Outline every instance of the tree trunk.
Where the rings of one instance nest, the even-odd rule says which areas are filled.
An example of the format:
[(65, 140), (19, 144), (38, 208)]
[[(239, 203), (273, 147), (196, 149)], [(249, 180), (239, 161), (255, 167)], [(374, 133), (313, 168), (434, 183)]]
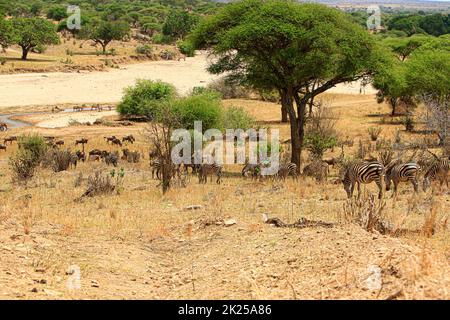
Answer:
[(298, 151), (299, 163), (296, 163), (298, 167), (298, 170), (300, 170), (301, 162), (301, 157), (303, 146), (305, 133), (306, 115), (306, 108), (308, 101), (309, 101), (313, 102), (314, 96), (310, 96), (312, 97), (310, 99), (306, 98), (300, 99), (298, 93), (295, 93), (294, 96), (295, 102), (296, 100), (298, 119), (297, 121), (298, 123), (297, 127), (298, 131), (298, 140), (299, 142), (298, 147)]
[(299, 138), (299, 133), (298, 122), (296, 114), (294, 107), (293, 98), (293, 89), (289, 87), (284, 93), (286, 103), (285, 105), (287, 110), (286, 110), (289, 115), (290, 128), (291, 134), (291, 162), (296, 164), (299, 171), (300, 167), (300, 160), (301, 144)]
[(289, 122), (287, 106), (289, 103), (287, 95), (284, 90), (279, 90), (279, 92), (281, 100), (281, 121), (282, 123), (286, 123)]
[(22, 47), (22, 55), (21, 59), (23, 60), (27, 60), (27, 58), (30, 48), (26, 47)]
[(395, 116), (396, 114), (396, 109), (397, 103), (396, 99), (391, 99), (390, 103), (392, 108), (392, 112), (391, 116)]
[(102, 46), (103, 54), (106, 54), (106, 51), (107, 43), (102, 43), (101, 46)]

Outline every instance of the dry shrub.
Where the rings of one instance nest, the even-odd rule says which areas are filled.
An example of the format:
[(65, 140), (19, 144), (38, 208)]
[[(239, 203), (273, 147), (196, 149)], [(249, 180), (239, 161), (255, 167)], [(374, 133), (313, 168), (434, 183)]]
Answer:
[(44, 167), (48, 167), (52, 169), (55, 173), (68, 170), (70, 165), (70, 163), (72, 156), (71, 152), (67, 150), (51, 150), (46, 153), (46, 154), (43, 159), (42, 164)]
[(382, 234), (390, 233), (393, 229), (393, 226), (383, 220), (383, 213), (386, 203), (376, 200), (374, 195), (367, 196), (364, 196), (360, 199), (351, 199), (345, 202), (343, 206), (344, 220), (360, 225), (365, 230), (369, 232), (377, 231)]
[(328, 164), (320, 160), (316, 160), (304, 167), (303, 171), (303, 175), (311, 177), (313, 177), (319, 182), (326, 181), (328, 176)]
[(237, 84), (227, 81), (226, 77), (222, 77), (212, 82), (208, 85), (208, 88), (221, 93), (223, 99), (234, 99), (241, 98), (245, 99), (250, 98), (251, 94), (249, 90)]
[(368, 130), (369, 135), (371, 140), (376, 142), (382, 130), (380, 127), (369, 127)]
[[(86, 191), (78, 200), (80, 200), (85, 197), (91, 197), (105, 195), (110, 195), (114, 193), (114, 192), (119, 193), (121, 192), (123, 184), (124, 173), (123, 169), (117, 173), (113, 170), (108, 174), (103, 174), (99, 171), (95, 172), (93, 176), (88, 176), (88, 187)], [(115, 181), (113, 181), (113, 177), (116, 177)]]

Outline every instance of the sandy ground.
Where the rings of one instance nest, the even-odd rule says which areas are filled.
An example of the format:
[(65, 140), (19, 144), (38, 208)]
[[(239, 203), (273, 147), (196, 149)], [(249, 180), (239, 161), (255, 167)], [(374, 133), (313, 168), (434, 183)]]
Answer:
[[(0, 108), (39, 105), (50, 105), (70, 103), (116, 103), (122, 98), (124, 88), (134, 84), (137, 79), (161, 80), (173, 84), (181, 94), (187, 94), (194, 86), (203, 86), (217, 77), (209, 74), (205, 70), (208, 63), (207, 54), (201, 54), (183, 61), (159, 61), (128, 65), (120, 69), (103, 72), (79, 73), (41, 73), (6, 75), (0, 75)], [(355, 94), (360, 94), (360, 85), (356, 83), (340, 85), (328, 92)], [(362, 92), (369, 95), (374, 93), (373, 88), (368, 87)]]

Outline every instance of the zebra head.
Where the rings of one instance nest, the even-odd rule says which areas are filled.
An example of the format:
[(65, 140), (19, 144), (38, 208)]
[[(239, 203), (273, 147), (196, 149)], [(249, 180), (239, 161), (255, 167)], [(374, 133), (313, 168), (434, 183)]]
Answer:
[(351, 180), (349, 174), (350, 169), (347, 169), (345, 173), (343, 179), (342, 177), (341, 181), (343, 184), (345, 190), (349, 199), (351, 198)]

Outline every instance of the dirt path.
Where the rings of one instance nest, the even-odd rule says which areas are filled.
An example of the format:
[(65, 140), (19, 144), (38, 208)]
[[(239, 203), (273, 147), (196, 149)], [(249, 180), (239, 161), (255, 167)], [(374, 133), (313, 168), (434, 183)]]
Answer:
[(150, 62), (126, 66), (120, 69), (103, 72), (81, 73), (44, 73), (5, 75), (0, 75), (0, 108), (4, 107), (36, 105), (47, 105), (69, 103), (114, 103), (121, 99), (124, 88), (134, 84), (137, 79), (148, 79), (165, 81), (173, 84), (181, 94), (185, 94), (194, 87), (210, 82), (214, 77), (206, 72), (207, 60), (206, 55), (198, 55), (193, 58), (189, 58), (185, 61), (166, 61)]
[[(114, 69), (107, 72), (75, 73), (41, 73), (6, 75), (0, 75), (0, 109), (8, 107), (63, 104), (72, 103), (114, 103), (119, 101), (123, 94), (123, 89), (135, 83), (136, 79), (143, 79), (160, 80), (171, 83), (176, 87), (180, 94), (187, 94), (193, 87), (205, 85), (217, 77), (210, 74), (205, 70), (208, 64), (207, 54), (201, 54), (183, 61), (167, 61), (149, 62), (125, 66), (120, 69)], [(360, 94), (360, 87), (358, 83), (344, 85), (340, 85), (329, 92), (356, 94)], [(366, 88), (362, 93), (373, 94), (373, 88)]]

